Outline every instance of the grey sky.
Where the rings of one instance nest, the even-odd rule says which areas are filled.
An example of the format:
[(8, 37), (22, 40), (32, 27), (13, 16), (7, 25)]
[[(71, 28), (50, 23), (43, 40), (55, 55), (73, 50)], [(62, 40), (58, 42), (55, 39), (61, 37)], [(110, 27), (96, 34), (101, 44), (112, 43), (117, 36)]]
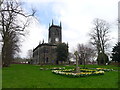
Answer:
[(78, 43), (86, 43), (89, 41), (89, 37), (88, 34), (92, 28), (92, 22), (94, 18), (98, 18), (103, 19), (110, 23), (111, 28), (110, 31), (110, 35), (112, 39), (111, 42), (113, 46), (117, 41), (117, 34), (118, 32), (117, 27), (118, 9), (118, 1), (120, 0), (27, 0), (25, 2), (25, 9), (29, 11), (30, 8), (33, 7), (37, 9), (37, 17), (39, 21), (39, 22), (34, 20), (28, 29), (29, 31), (29, 35), (26, 36), (24, 40), (25, 40), (22, 44), (22, 48), (21, 46), (22, 51), (21, 53), (22, 57), (25, 57), (27, 52), (27, 50), (35, 48), (39, 43), (39, 41), (45, 40), (45, 42), (48, 42), (47, 37), (48, 39), (48, 31), (49, 23), (51, 23), (51, 20), (54, 19), (55, 24), (59, 24), (60, 20), (62, 23), (62, 34), (63, 42), (68, 42), (69, 44), (69, 50), (72, 51), (74, 47), (75, 48)]

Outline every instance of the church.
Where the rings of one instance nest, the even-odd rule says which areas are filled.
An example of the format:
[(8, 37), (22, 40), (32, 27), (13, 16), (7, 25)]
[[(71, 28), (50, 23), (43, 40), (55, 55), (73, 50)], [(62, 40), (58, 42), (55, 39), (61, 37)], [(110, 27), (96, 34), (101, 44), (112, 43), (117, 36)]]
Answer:
[(56, 52), (56, 48), (58, 43), (62, 43), (62, 28), (61, 23), (60, 21), (60, 25), (54, 25), (52, 20), (52, 25), (49, 25), (48, 34), (48, 43), (44, 43), (44, 41), (38, 45), (34, 50), (33, 48), (33, 59), (31, 63), (34, 64), (42, 64), (40, 65), (45, 64), (56, 64), (57, 62)]

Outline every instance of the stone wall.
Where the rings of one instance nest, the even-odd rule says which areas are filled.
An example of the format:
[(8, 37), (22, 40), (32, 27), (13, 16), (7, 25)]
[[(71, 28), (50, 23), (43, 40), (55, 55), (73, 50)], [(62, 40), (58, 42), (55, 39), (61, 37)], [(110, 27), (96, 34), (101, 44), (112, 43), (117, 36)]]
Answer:
[(58, 46), (54, 45), (47, 44), (43, 44), (41, 45), (37, 48), (36, 49), (35, 51), (34, 49), (33, 56), (33, 64), (56, 64), (56, 47)]

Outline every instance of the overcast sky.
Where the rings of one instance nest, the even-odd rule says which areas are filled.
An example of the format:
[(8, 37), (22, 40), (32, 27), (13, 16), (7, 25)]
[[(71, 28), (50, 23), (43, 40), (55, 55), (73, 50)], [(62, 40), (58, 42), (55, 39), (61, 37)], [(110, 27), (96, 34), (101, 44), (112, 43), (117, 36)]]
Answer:
[(89, 42), (89, 38), (88, 34), (91, 30), (93, 26), (92, 25), (92, 21), (96, 18), (104, 19), (105, 20), (110, 23), (111, 28), (110, 31), (110, 37), (112, 38), (111, 43), (113, 45), (117, 42), (118, 34), (117, 24), (118, 12), (118, 1), (120, 0), (24, 0), (24, 6), (23, 6), (26, 11), (29, 12), (31, 8), (35, 8), (37, 10), (36, 15), (36, 16), (38, 20), (33, 19), (32, 22), (27, 30), (29, 30), (29, 36), (28, 34), (25, 38), (24, 36), (24, 42), (22, 42), (21, 51), (22, 49), (21, 56), (22, 57), (26, 57), (27, 53), (28, 50), (31, 49), (35, 48), (39, 43), (41, 41), (42, 43), (43, 39), (47, 44), (48, 40), (48, 33), (49, 23), (51, 24), (52, 19), (54, 20), (54, 24), (59, 25), (60, 21), (62, 22), (62, 38), (63, 42), (69, 43), (69, 51), (71, 51), (76, 48), (77, 44), (80, 43), (85, 43)]

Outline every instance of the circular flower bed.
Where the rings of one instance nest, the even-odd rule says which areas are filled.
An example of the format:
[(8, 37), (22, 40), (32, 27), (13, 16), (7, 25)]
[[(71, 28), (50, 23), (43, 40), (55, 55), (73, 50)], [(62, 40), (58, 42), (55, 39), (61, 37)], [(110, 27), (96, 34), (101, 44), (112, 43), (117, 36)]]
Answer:
[(95, 68), (99, 71), (103, 71), (108, 72), (109, 71), (113, 71), (113, 69), (109, 69), (103, 68)]
[(73, 70), (75, 69), (66, 69), (64, 70), (52, 70), (52, 73), (59, 75), (62, 75), (70, 77), (81, 77), (95, 75), (104, 75), (104, 71), (100, 71), (87, 69), (80, 69), (80, 73), (74, 73)]
[[(96, 70), (94, 69), (80, 69), (81, 72), (96, 72)], [(101, 69), (101, 71), (102, 71), (102, 70)]]

